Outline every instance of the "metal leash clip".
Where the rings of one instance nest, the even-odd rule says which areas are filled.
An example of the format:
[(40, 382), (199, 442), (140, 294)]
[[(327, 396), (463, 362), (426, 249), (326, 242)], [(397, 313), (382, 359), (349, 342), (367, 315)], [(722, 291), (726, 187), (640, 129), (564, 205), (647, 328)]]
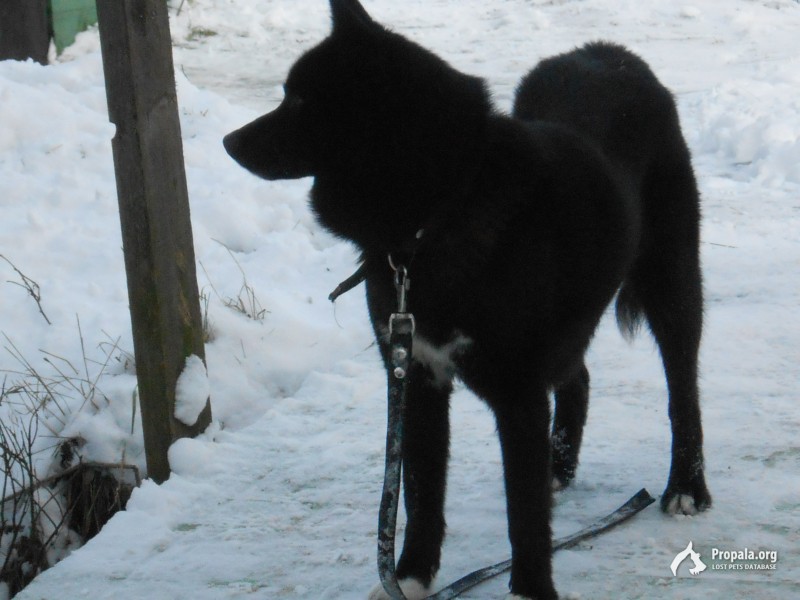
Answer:
[(394, 375), (398, 379), (405, 378), (410, 360), (411, 348), (411, 343), (415, 330), (415, 320), (413, 315), (407, 311), (407, 295), (410, 288), (410, 281), (406, 267), (402, 265), (395, 265), (389, 254), (389, 263), (395, 274), (394, 281), (397, 292), (397, 311), (390, 316), (389, 323), (389, 329), (391, 353), (390, 357)]

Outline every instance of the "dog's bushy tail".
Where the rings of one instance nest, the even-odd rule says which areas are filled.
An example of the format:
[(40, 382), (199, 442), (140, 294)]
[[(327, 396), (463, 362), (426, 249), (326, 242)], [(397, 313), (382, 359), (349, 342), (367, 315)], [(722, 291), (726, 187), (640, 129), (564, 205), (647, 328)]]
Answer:
[(622, 335), (628, 342), (632, 341), (640, 329), (644, 320), (645, 316), (643, 308), (635, 289), (631, 282), (625, 281), (618, 293), (615, 310), (618, 327)]

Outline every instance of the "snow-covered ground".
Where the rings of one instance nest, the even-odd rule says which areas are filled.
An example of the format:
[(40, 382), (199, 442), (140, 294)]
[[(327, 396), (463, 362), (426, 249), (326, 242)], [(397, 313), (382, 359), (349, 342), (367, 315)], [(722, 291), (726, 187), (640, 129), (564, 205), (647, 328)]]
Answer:
[[(364, 598), (375, 581), (376, 514), (382, 479), (385, 403), (384, 378), (372, 340), (361, 290), (349, 293), (332, 308), (326, 294), (354, 268), (356, 253), (317, 227), (305, 204), (309, 181), (267, 183), (251, 177), (224, 154), (221, 136), (278, 103), (282, 79), (293, 60), (327, 33), (329, 17), (325, 0), (186, 0), (179, 17), (171, 7), (180, 106), (200, 284), (207, 296), (211, 335), (206, 357), (215, 423), (202, 438), (180, 441), (171, 449), (172, 478), (160, 487), (146, 481), (100, 535), (36, 579), (18, 598), (30, 600), (78, 599)], [(623, 43), (642, 55), (676, 95), (704, 197), (703, 253), (707, 302), (701, 376), (708, 480), (716, 504), (698, 517), (666, 518), (653, 506), (621, 529), (555, 557), (555, 581), (563, 597), (576, 599), (800, 598), (800, 148), (800, 4), (792, 0), (705, 0), (691, 4), (646, 0), (364, 0), (372, 16), (444, 56), (458, 68), (487, 78), (499, 108), (508, 110), (517, 80), (540, 58), (600, 37)], [(131, 399), (136, 383), (122, 351), (132, 351), (107, 112), (97, 34), (89, 31), (54, 65), (0, 62), (0, 253), (39, 285), (48, 325), (9, 264), (0, 259), (0, 344), (23, 356), (44, 375), (72, 364), (83, 373), (85, 350), (91, 380), (112, 351), (94, 403), (66, 397), (46, 422), (56, 435), (84, 437), (86, 459), (113, 462), (125, 458), (144, 467), (140, 426), (131, 435)], [(607, 317), (589, 353), (594, 392), (580, 470), (574, 486), (556, 497), (554, 528), (558, 535), (573, 531), (620, 504), (643, 485), (657, 495), (666, 483), (670, 442), (664, 383), (657, 352), (646, 334), (628, 347)], [(461, 389), (453, 399), (453, 443), (441, 584), (508, 554), (499, 450), (490, 413), (479, 401)], [(745, 549), (778, 551), (774, 571), (722, 570), (711, 551)], [(691, 540), (709, 569), (693, 577), (686, 562), (674, 578), (669, 563)], [(245, 281), (254, 291), (263, 319), (250, 319), (226, 306), (227, 299), (246, 298)], [(507, 585), (501, 577), (464, 597), (500, 598)], [(46, 469), (54, 439), (42, 426), (38, 459)], [(0, 351), (0, 371), (19, 371), (20, 365), (10, 352)]]

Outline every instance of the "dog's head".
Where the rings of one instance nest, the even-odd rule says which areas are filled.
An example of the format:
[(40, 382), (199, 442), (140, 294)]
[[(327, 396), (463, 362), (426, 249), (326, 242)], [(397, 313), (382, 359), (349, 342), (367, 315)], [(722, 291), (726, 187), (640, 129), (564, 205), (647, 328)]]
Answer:
[(347, 142), (345, 137), (354, 135), (353, 124), (359, 93), (350, 86), (363, 82), (363, 65), (358, 64), (364, 59), (358, 54), (375, 44), (385, 30), (373, 21), (357, 1), (331, 0), (333, 32), (327, 39), (301, 57), (290, 70), (284, 85), (284, 99), (276, 109), (226, 136), (223, 141), (228, 154), (244, 167), (259, 176), (269, 180), (298, 178), (317, 174), (319, 168), (328, 163), (337, 143)]
[[(334, 232), (354, 240), (353, 232), (343, 229), (345, 222), (372, 220), (363, 211), (393, 211), (401, 197), (404, 209), (419, 212), (449, 188), (450, 174), (459, 171), (490, 111), (488, 97), (481, 79), (464, 75), (427, 50), (376, 23), (357, 0), (331, 0), (332, 33), (296, 61), (285, 80), (285, 98), (276, 109), (224, 137), (225, 148), (236, 161), (256, 175), (271, 180), (316, 177), (313, 204), (321, 220)], [(342, 196), (352, 197), (352, 206), (343, 206)], [(382, 204), (368, 207), (365, 199)]]
[(409, 154), (422, 149), (427, 156), (436, 151), (453, 150), (451, 124), (464, 127), (464, 115), (485, 116), (488, 104), (482, 81), (458, 72), (433, 54), (399, 35), (388, 31), (370, 17), (358, 0), (330, 0), (333, 28), (329, 37), (303, 55), (291, 68), (284, 85), (285, 97), (276, 109), (226, 136), (223, 143), (229, 154), (245, 168), (266, 179), (288, 179), (317, 175), (327, 168), (339, 168), (342, 161), (351, 162), (344, 167), (374, 163), (377, 148), (383, 155), (401, 152), (406, 155), (403, 164), (409, 163)]

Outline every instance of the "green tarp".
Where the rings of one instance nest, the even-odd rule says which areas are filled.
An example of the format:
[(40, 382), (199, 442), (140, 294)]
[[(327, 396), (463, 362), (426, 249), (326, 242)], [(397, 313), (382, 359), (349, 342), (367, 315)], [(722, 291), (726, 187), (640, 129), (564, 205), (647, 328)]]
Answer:
[(65, 48), (73, 43), (77, 34), (97, 22), (96, 5), (94, 0), (49, 0), (49, 6), (54, 40), (57, 52), (61, 53)]

